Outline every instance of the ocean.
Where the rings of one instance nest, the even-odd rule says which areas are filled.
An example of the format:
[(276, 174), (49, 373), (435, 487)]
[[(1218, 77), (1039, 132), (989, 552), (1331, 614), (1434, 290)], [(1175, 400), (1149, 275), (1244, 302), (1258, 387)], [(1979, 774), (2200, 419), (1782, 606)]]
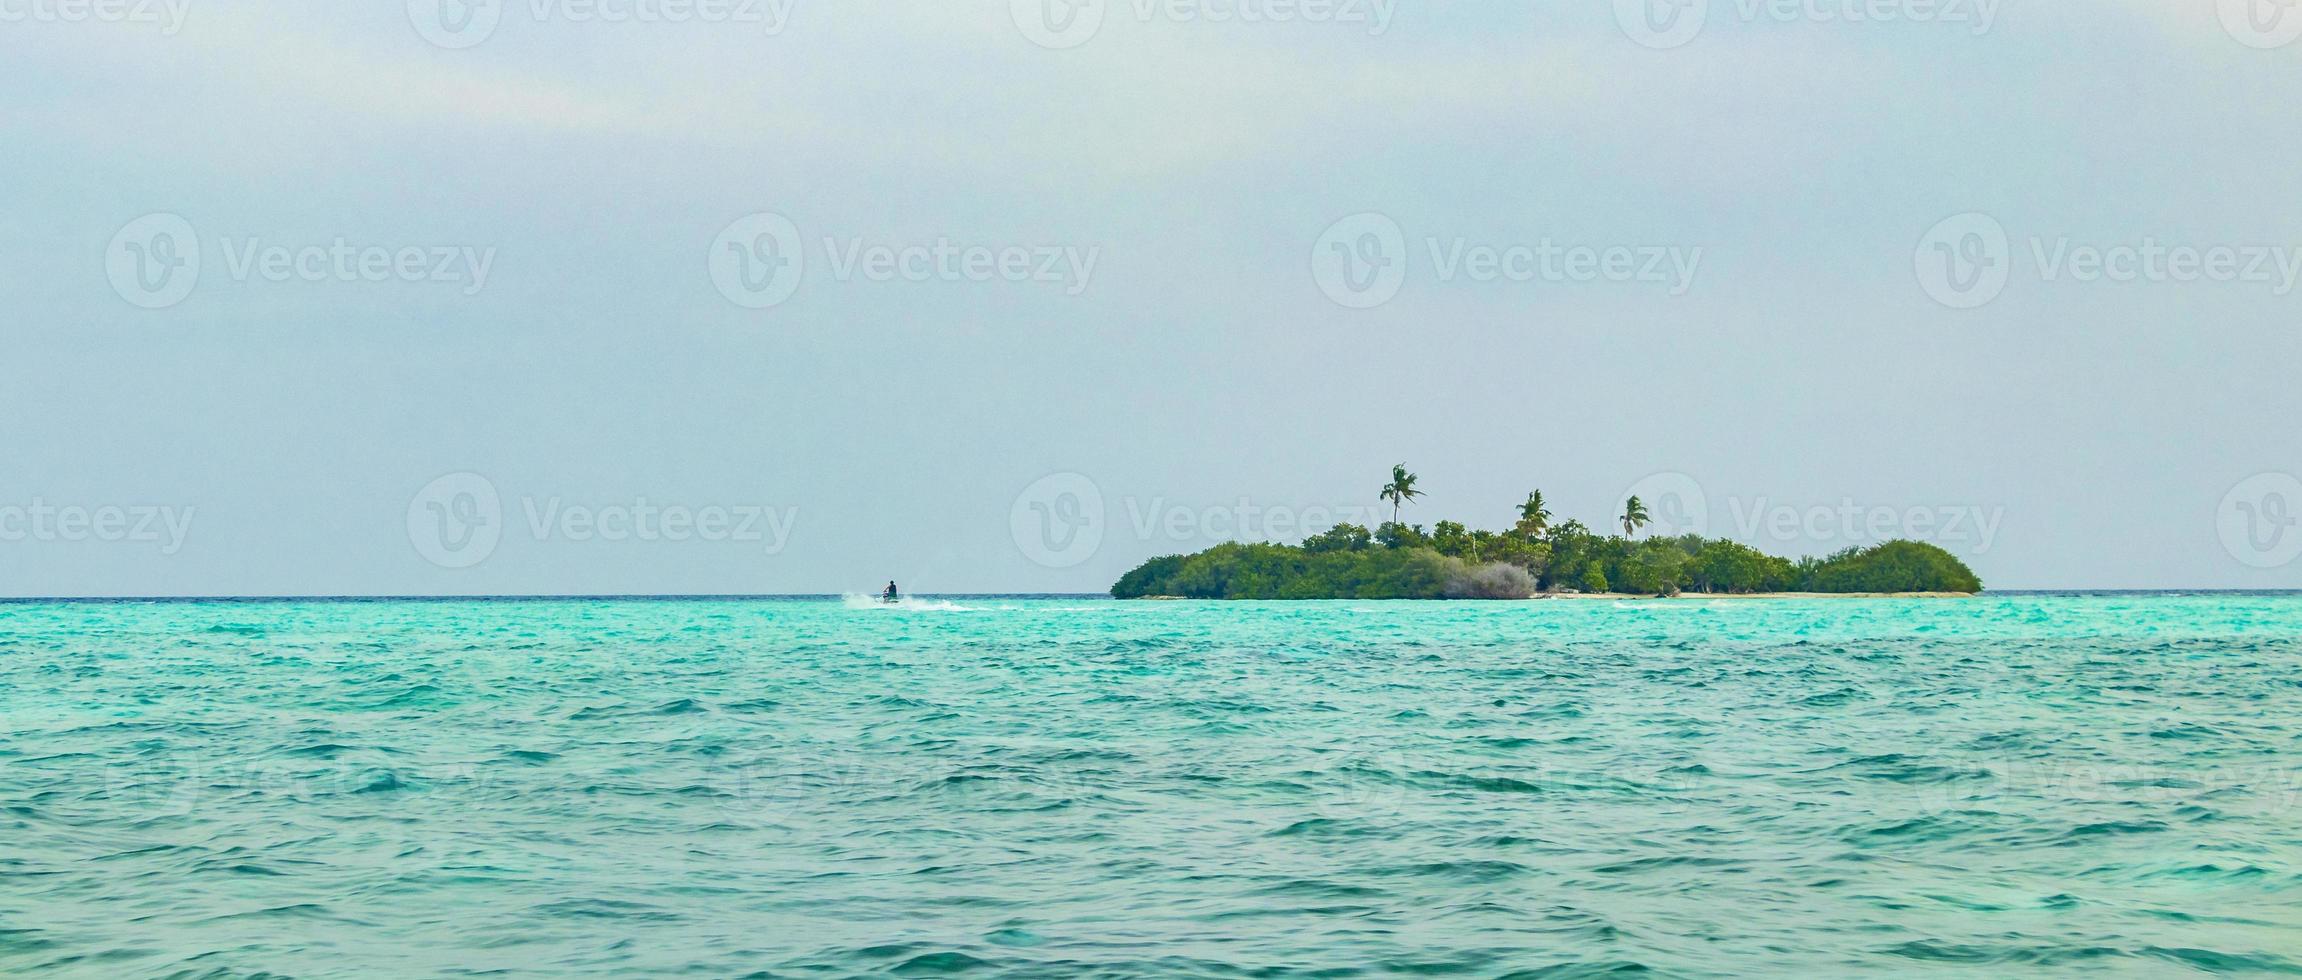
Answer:
[(2273, 595), (1991, 595), (1966, 601), (1786, 600), (1236, 604), (1049, 598), (710, 600), (0, 603), (0, 975), (89, 977), (654, 976), (1215, 977), (2010, 974), (2168, 975), (2302, 974), (2302, 597)]

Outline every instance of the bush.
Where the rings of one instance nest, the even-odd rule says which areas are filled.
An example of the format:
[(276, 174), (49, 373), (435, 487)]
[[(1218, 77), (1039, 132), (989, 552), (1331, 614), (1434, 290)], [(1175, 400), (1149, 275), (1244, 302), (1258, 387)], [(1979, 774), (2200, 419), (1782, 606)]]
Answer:
[(1431, 547), (1431, 538), (1421, 526), (1409, 526), (1394, 522), (1385, 522), (1374, 533), (1375, 540), (1386, 547), (1400, 549), (1425, 548)]
[(1615, 574), (1608, 577), (1617, 589), (1626, 592), (1647, 595), (1668, 595), (1678, 593), (1681, 571), (1687, 560), (1687, 553), (1669, 539), (1650, 539), (1635, 546), (1617, 564)]
[(1442, 555), (1453, 558), (1465, 558), (1472, 552), (1472, 536), (1463, 524), (1451, 521), (1440, 521), (1433, 529), (1431, 537), (1431, 546)]
[(1550, 563), (1551, 549), (1547, 543), (1529, 540), (1516, 534), (1496, 535), (1491, 542), (1482, 544), (1481, 556), (1496, 562), (1507, 563), (1520, 567), (1539, 579), (1546, 571)]
[(1850, 548), (1821, 561), (1802, 564), (1802, 590), (1824, 593), (1897, 593), (1920, 592), (1976, 593), (1983, 590), (1979, 579), (1963, 562), (1938, 546), (1899, 539), (1864, 549)]
[(1337, 598), (1382, 599), (1442, 599), (1449, 574), (1447, 559), (1425, 548), (1366, 552), (1372, 560), (1368, 576), (1361, 580), (1355, 594), (1333, 596)]
[(1608, 580), (1601, 569), (1596, 564), (1587, 566), (1581, 577), (1579, 587), (1584, 593), (1599, 594), (1610, 592)]
[(1228, 543), (1194, 555), (1156, 559), (1127, 574), (1112, 591), (1117, 598), (1168, 596), (1198, 599), (1432, 599), (1444, 597), (1452, 570), (1447, 559), (1427, 549), (1373, 549), (1312, 552), (1278, 545)]
[(1714, 593), (1750, 593), (1780, 591), (1796, 581), (1796, 573), (1790, 562), (1758, 551), (1746, 545), (1729, 541), (1715, 540), (1702, 543), (1684, 569), (1688, 587), (1697, 592)]
[(1111, 590), (1113, 597), (1121, 599), (1136, 599), (1170, 594), (1159, 591), (1188, 561), (1188, 556), (1177, 555), (1155, 558), (1126, 573)]
[(1446, 598), (1497, 600), (1526, 599), (1534, 596), (1537, 586), (1534, 577), (1523, 567), (1506, 563), (1494, 563), (1474, 567), (1458, 561), (1454, 563), (1444, 593)]
[(1321, 554), (1339, 551), (1362, 551), (1372, 546), (1372, 535), (1365, 527), (1351, 524), (1340, 524), (1331, 529), (1308, 539), (1301, 546), (1306, 553)]

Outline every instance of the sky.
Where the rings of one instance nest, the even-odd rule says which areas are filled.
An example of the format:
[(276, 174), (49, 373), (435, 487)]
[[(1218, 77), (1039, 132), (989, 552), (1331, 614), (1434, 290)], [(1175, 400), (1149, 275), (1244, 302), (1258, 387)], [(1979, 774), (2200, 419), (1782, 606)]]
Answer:
[(2271, 0), (1650, 0), (1444, 5), (1391, 0), (513, 0), (319, 4), (240, 0), (0, 0), (0, 322), (10, 353), (0, 395), (0, 596), (843, 593), (899, 582), (912, 592), (1099, 592), (1144, 558), (1390, 518), (1376, 494), (1396, 462), (1422, 478), (1406, 520), (1506, 527), (1530, 489), (1559, 517), (1606, 528), (1636, 492), (1675, 530), (1698, 530), (1798, 556), (1907, 536), (1950, 548), (1995, 588), (2301, 588), (2302, 132), (2284, 98), (2302, 72), (2302, 10)]

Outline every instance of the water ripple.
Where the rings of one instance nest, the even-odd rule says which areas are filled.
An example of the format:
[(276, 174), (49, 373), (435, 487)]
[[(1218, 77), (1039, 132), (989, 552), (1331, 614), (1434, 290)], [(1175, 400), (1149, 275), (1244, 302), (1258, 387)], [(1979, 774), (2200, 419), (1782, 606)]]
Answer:
[(2302, 897), (2302, 600), (2276, 597), (2000, 596), (1960, 603), (1812, 602), (1232, 605), (1025, 600), (945, 602), (500, 602), (0, 604), (0, 974), (186, 977), (434, 975), (1564, 977), (2096, 972), (2143, 976), (2301, 973)]

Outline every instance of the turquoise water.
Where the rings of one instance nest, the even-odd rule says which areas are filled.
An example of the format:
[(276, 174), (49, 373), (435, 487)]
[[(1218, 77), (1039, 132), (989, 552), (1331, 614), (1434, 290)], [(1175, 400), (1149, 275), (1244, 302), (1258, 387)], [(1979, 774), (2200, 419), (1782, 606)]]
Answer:
[(595, 601), (0, 605), (0, 974), (95, 976), (420, 975), (1519, 976), (2082, 972), (2142, 976), (2302, 972), (2302, 597), (2006, 597), (1951, 602), (1833, 601), (1232, 604), (966, 599), (893, 608), (828, 601)]

